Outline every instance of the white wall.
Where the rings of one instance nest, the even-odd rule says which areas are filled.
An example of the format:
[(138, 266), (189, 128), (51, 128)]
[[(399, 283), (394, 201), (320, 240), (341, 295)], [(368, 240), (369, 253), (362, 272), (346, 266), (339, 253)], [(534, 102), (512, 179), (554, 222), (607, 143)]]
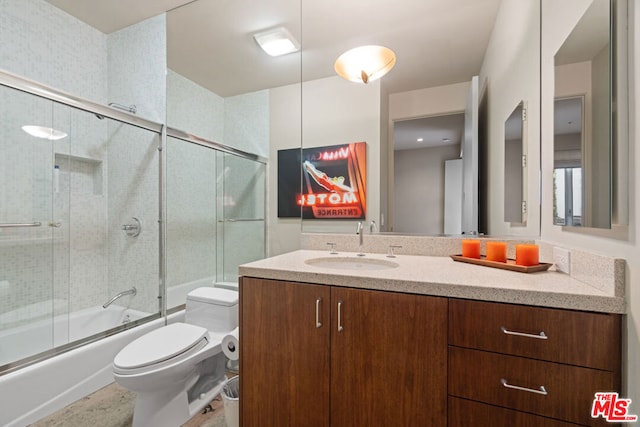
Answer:
[(404, 233), (416, 233), (432, 235), (440, 235), (444, 233), (445, 164), (446, 160), (458, 159), (460, 154), (460, 145), (456, 144), (443, 147), (436, 147), (396, 151), (394, 157), (394, 167), (395, 171), (394, 182), (395, 215), (394, 220), (396, 225), (393, 231)]
[[(534, 1), (502, 0), (480, 73), (481, 96), (488, 97), (486, 116), (488, 120), (486, 131), (486, 181), (483, 189), (486, 193), (487, 222), (488, 232), (494, 235), (521, 235), (536, 236), (539, 232), (539, 210), (536, 208), (540, 199), (538, 182), (539, 146), (539, 42), (540, 38), (539, 21), (539, 3)], [(504, 173), (505, 139), (504, 132), (506, 120), (521, 101), (526, 101), (528, 122), (526, 138), (527, 172), (527, 186), (526, 199), (529, 206), (526, 226), (512, 225), (504, 221), (504, 200), (505, 188)]]
[(268, 188), (267, 238), (268, 246), (268, 255), (272, 256), (300, 249), (301, 225), (301, 218), (278, 218), (277, 213), (277, 179), (277, 154), (278, 150), (300, 148), (302, 119), (301, 114), (301, 92), (302, 86), (297, 84), (270, 89), (269, 106), (270, 118), (269, 135), (270, 143), (269, 147)]
[[(542, 205), (541, 238), (545, 241), (564, 247), (576, 248), (609, 256), (625, 259), (627, 263), (626, 288), (627, 313), (625, 317), (623, 336), (623, 395), (634, 400), (631, 406), (632, 414), (640, 413), (640, 321), (640, 236), (637, 225), (640, 219), (640, 200), (638, 196), (637, 175), (634, 165), (640, 165), (640, 152), (637, 148), (637, 142), (640, 137), (640, 130), (637, 125), (640, 121), (640, 111), (636, 101), (640, 95), (640, 91), (637, 83), (640, 76), (640, 57), (637, 52), (640, 41), (638, 30), (640, 26), (640, 10), (634, 2), (630, 2), (630, 17), (629, 24), (632, 37), (632, 44), (629, 49), (629, 69), (630, 85), (628, 89), (630, 102), (629, 121), (624, 119), (625, 109), (619, 107), (623, 116), (621, 122), (624, 127), (628, 126), (629, 136), (627, 176), (623, 177), (625, 185), (628, 181), (628, 224), (615, 227), (611, 230), (586, 229), (582, 230), (567, 230), (552, 224), (553, 119), (553, 56), (577, 20), (581, 12), (591, 3), (587, 0), (575, 0), (559, 2), (548, 0), (543, 0), (543, 22), (542, 73), (542, 100), (543, 112), (541, 129), (542, 147), (541, 169), (542, 179)], [(625, 131), (621, 128), (620, 132), (623, 144)]]
[[(366, 209), (366, 222), (373, 220), (380, 224), (380, 213), (381, 139), (381, 94), (380, 79), (366, 85), (352, 83), (336, 76), (302, 83), (302, 148), (344, 144), (363, 141), (367, 143), (366, 168), (367, 172)], [(349, 220), (303, 220), (302, 228), (306, 232), (342, 232), (355, 234), (357, 221)]]

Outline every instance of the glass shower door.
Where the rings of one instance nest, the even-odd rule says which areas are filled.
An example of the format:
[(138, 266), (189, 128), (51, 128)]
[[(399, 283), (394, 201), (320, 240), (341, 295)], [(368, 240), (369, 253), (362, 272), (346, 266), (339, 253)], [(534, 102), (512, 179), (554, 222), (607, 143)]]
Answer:
[(167, 295), (167, 308), (171, 309), (185, 303), (188, 292), (201, 286), (212, 286), (216, 277), (216, 265), (215, 258), (217, 234), (216, 229), (216, 151), (210, 148), (190, 143), (174, 137), (167, 137), (167, 169), (166, 173), (167, 217), (166, 257), (167, 261), (166, 279)]
[(238, 265), (264, 258), (266, 253), (265, 206), (266, 182), (266, 165), (256, 161), (222, 152), (218, 154), (218, 189), (218, 222), (217, 279), (217, 286), (237, 289), (238, 277)]
[(55, 184), (53, 153), (54, 142), (52, 131), (56, 114), (53, 103), (6, 87), (0, 87), (0, 154), (0, 367), (30, 355), (52, 348), (54, 344), (53, 318), (57, 300), (54, 296), (54, 248), (53, 229), (50, 225), (53, 208), (53, 192)]

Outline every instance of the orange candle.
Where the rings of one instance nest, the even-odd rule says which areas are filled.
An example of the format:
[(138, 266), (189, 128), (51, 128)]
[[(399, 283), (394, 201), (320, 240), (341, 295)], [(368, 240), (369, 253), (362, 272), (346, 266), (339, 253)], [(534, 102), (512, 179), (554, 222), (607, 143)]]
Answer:
[(501, 262), (506, 262), (506, 256), (507, 246), (506, 242), (496, 241), (486, 241), (486, 259), (490, 261)]
[(533, 266), (539, 264), (539, 249), (538, 245), (532, 244), (517, 244), (516, 247), (516, 265), (527, 266)]
[(462, 242), (462, 256), (470, 258), (480, 258), (480, 240), (474, 239), (463, 239)]

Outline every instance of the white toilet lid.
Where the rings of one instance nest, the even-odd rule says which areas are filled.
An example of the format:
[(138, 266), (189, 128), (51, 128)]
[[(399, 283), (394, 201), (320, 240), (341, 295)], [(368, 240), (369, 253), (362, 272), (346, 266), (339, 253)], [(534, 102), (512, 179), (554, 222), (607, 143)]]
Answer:
[(126, 370), (140, 368), (160, 363), (173, 358), (181, 359), (180, 355), (186, 356), (190, 354), (189, 350), (203, 348), (198, 344), (208, 342), (208, 329), (185, 323), (174, 323), (152, 331), (136, 339), (122, 349), (114, 358), (114, 367)]

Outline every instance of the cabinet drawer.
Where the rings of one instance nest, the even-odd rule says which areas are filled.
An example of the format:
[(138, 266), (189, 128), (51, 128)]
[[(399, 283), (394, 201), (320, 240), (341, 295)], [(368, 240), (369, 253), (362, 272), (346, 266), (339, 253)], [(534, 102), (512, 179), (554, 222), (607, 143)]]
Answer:
[(458, 398), (450, 397), (448, 401), (448, 427), (484, 427), (488, 426), (497, 427), (580, 427), (577, 424), (565, 422), (513, 410)]
[(478, 349), (612, 371), (619, 371), (620, 357), (621, 324), (619, 315), (595, 313), (486, 302), (450, 299), (449, 314), (449, 343), (458, 346)]
[[(481, 351), (449, 346), (449, 366), (448, 387), (450, 395), (535, 414), (585, 425), (608, 425), (603, 419), (592, 419), (590, 414), (595, 392), (615, 391), (614, 374), (609, 372)], [(546, 394), (542, 394), (540, 387), (544, 387)], [(527, 390), (519, 389), (513, 387), (527, 388)]]

